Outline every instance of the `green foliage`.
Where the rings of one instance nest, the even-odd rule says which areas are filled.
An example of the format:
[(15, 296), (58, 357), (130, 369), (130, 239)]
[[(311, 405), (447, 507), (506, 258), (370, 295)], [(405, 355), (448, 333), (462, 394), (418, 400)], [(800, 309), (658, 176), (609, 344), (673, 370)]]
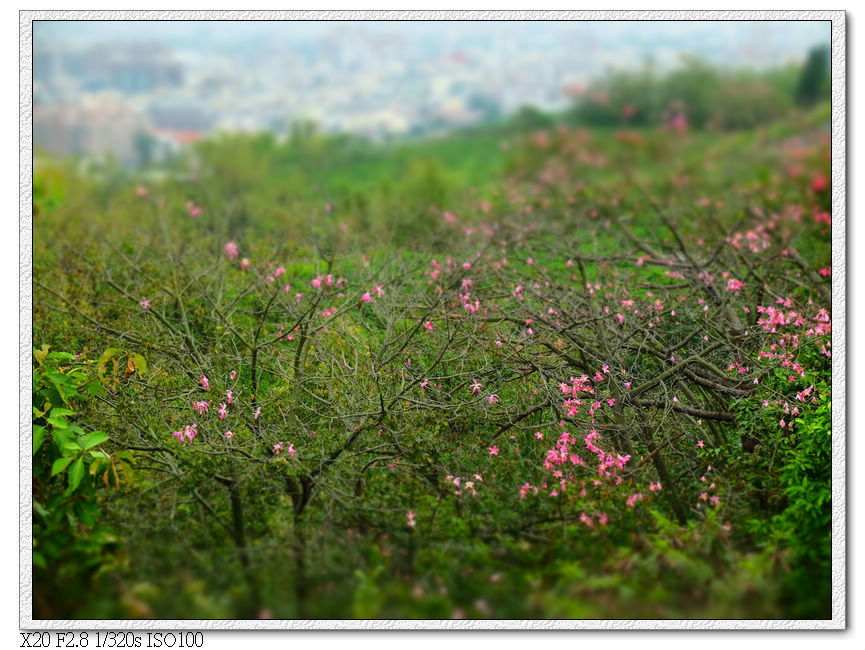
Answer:
[(812, 106), (820, 100), (827, 98), (831, 79), (829, 72), (830, 55), (828, 47), (820, 46), (810, 50), (805, 64), (802, 69), (796, 93), (796, 98), (799, 103), (805, 106)]
[[(467, 130), (443, 138), (379, 145), (298, 125), (285, 140), (269, 135), (225, 135), (203, 142), (181, 166), (139, 178), (43, 166), (37, 175), (39, 214), (34, 223), (34, 334), (51, 346), (34, 350), (34, 556), (43, 611), (125, 618), (266, 616), (300, 618), (784, 617), (822, 615), (827, 605), (830, 424), (828, 334), (805, 335), (828, 291), (828, 227), (814, 219), (826, 199), (810, 186), (815, 174), (828, 175), (825, 106), (787, 116), (792, 75), (719, 74), (692, 61), (667, 79), (652, 72), (614, 76), (607, 103), (588, 108), (604, 129), (550, 128), (555, 117), (523, 113), (523, 123)], [(801, 341), (793, 358), (805, 376), (760, 355), (783, 335), (758, 326), (756, 309), (786, 296), (808, 324), (789, 327)], [(559, 383), (603, 368), (611, 370), (594, 384), (597, 414), (566, 414)], [(594, 428), (610, 454), (629, 454), (621, 482), (600, 483), (584, 437)], [(673, 95), (693, 108), (687, 119), (712, 128), (680, 138), (657, 126)], [(777, 426), (784, 403), (813, 383), (821, 400), (801, 406), (792, 429)], [(544, 466), (565, 430), (583, 461)], [(96, 598), (80, 608), (74, 595), (102, 593), (110, 577), (114, 599)], [(624, 122), (621, 109), (640, 96), (648, 97)], [(672, 368), (686, 358), (696, 379)], [(743, 281), (741, 290), (726, 289), (729, 278)], [(216, 414), (233, 390), (224, 420)], [(179, 440), (196, 423), (196, 438)], [(728, 370), (731, 360), (751, 368)]]
[(795, 80), (799, 68), (774, 69), (759, 73), (743, 70), (725, 70), (693, 57), (685, 57), (679, 67), (660, 76), (650, 62), (640, 71), (617, 71), (594, 83), (588, 91), (578, 99), (569, 116), (573, 123), (600, 126), (651, 126), (669, 123), (672, 110), (681, 110), (691, 128), (727, 131), (746, 129), (769, 123), (790, 114), (793, 104), (812, 105), (826, 96), (822, 86), (815, 85), (817, 78), (824, 82), (826, 57), (812, 53), (801, 73), (801, 79), (797, 88)]
[(778, 486), (783, 497), (782, 510), (768, 521), (752, 522), (753, 530), (774, 547), (786, 551), (785, 561), (791, 569), (786, 576), (784, 597), (790, 607), (791, 615), (797, 618), (831, 618), (831, 502), (831, 390), (826, 383), (817, 384), (818, 394), (822, 396), (818, 406), (795, 419), (795, 433), (778, 438)]
[(116, 459), (104, 449), (110, 437), (101, 431), (87, 431), (79, 423), (79, 411), (87, 399), (102, 392), (101, 384), (70, 353), (53, 351), (46, 345), (34, 351), (33, 384), (33, 560), (36, 597), (34, 617), (53, 618), (56, 613), (71, 606), (79, 607), (76, 594), (92, 587), (92, 580), (113, 567), (112, 551), (118, 540), (113, 531), (100, 523), (99, 486), (116, 487), (119, 481)]

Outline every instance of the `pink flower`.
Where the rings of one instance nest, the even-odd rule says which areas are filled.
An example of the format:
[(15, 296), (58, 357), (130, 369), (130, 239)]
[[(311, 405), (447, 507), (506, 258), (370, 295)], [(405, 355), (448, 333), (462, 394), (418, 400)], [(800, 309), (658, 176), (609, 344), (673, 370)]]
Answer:
[(260, 408), (262, 407), (258, 407), (254, 414), (254, 418), (256, 421), (259, 417), (262, 409)]
[(223, 248), (224, 253), (226, 257), (230, 260), (234, 260), (239, 256), (239, 252), (236, 243), (232, 240), (225, 244)]
[(499, 448), (496, 446), (491, 446), (489, 449), (489, 455), (493, 456), (497, 456), (499, 452)]
[(522, 487), (521, 485), (519, 492), (521, 500), (525, 500), (527, 495), (530, 490), (534, 490), (536, 495), (538, 491), (537, 487), (533, 486), (526, 482)]
[(480, 391), (482, 387), (482, 384), (475, 379), (472, 379), (473, 383), (470, 385), (471, 393), (474, 394)]
[(183, 431), (176, 431), (172, 434), (181, 442), (188, 440), (189, 442), (193, 442), (197, 434), (197, 424), (191, 425), (186, 425)]
[(231, 380), (235, 379), (237, 372), (236, 370), (232, 370), (229, 375)]
[(199, 416), (205, 412), (209, 412), (209, 402), (201, 400), (203, 401), (195, 401), (193, 405), (194, 409), (198, 410)]
[(224, 403), (220, 403), (218, 411), (218, 415), (222, 421), (227, 413), (227, 405)]
[(822, 174), (818, 174), (813, 180), (811, 186), (813, 191), (817, 193), (823, 192), (827, 189), (828, 185), (828, 181)]
[(420, 383), (420, 388), (423, 389), (427, 386), (430, 380), (428, 379), (430, 378), (425, 378), (421, 384)]
[(637, 501), (644, 498), (641, 493), (636, 493), (629, 496), (626, 500), (626, 505), (631, 508), (634, 509)]
[(491, 394), (488, 400), (489, 404), (494, 404), (499, 402), (499, 397), (495, 394)]
[(431, 321), (427, 321), (424, 326), (427, 331), (429, 332), (433, 331), (433, 325)]
[(241, 261), (239, 267), (240, 265), (241, 270), (245, 270), (249, 268), (251, 264), (250, 260), (247, 258), (243, 258)]
[(140, 300), (139, 304), (144, 310), (149, 309), (150, 305), (150, 301), (146, 297), (142, 297), (141, 302)]
[(229, 430), (227, 431), (226, 431), (224, 435), (225, 435), (226, 439), (230, 439), (234, 437), (234, 433)]
[(290, 284), (286, 284), (284, 287), (284, 291), (287, 293), (291, 290), (291, 286)]
[(384, 290), (382, 285), (376, 285), (373, 292), (374, 292), (376, 296), (380, 298), (384, 295)]
[(414, 528), (416, 525), (415, 517), (415, 513), (414, 513), (410, 510), (406, 512), (407, 524), (408, 528)]
[(280, 266), (275, 270), (273, 274), (275, 278), (276, 278), (285, 273), (286, 271), (285, 267)]
[(202, 208), (196, 205), (192, 202), (188, 201), (186, 206), (190, 217), (195, 218), (199, 216), (202, 212)]
[(279, 455), (283, 449), (284, 447), (283, 443), (282, 442), (278, 442), (274, 445), (273, 450), (273, 454), (275, 455)]
[(726, 291), (738, 291), (744, 287), (744, 283), (731, 277), (728, 281), (726, 288)]
[(206, 376), (202, 374), (199, 379), (199, 380), (201, 384), (204, 389), (209, 389), (209, 382)]
[(535, 432), (534, 436), (535, 434), (536, 439), (541, 440), (545, 439), (543, 433), (539, 432)]
[(655, 491), (660, 491), (662, 488), (661, 483), (658, 483), (650, 482), (650, 488), (649, 486), (650, 491), (654, 492)]
[(361, 302), (366, 303), (371, 302), (372, 298), (368, 292), (365, 292), (361, 297)]
[(226, 392), (227, 400), (227, 404), (231, 404), (232, 402), (233, 393), (232, 390), (227, 390)]
[(704, 443), (702, 440), (698, 440), (697, 443), (696, 442), (698, 448), (704, 448)]

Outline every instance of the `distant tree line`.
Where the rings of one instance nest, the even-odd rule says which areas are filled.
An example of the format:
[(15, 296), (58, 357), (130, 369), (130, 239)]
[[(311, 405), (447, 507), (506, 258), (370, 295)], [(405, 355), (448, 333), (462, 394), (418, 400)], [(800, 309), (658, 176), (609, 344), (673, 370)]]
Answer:
[[(571, 125), (644, 127), (662, 125), (677, 130), (693, 129), (736, 130), (768, 123), (783, 117), (796, 107), (810, 108), (822, 101), (828, 101), (830, 89), (830, 54), (827, 46), (811, 48), (804, 65), (793, 64), (761, 71), (720, 67), (695, 57), (686, 56), (679, 67), (668, 72), (660, 72), (650, 60), (638, 69), (613, 71), (582, 88), (571, 88), (575, 103), (560, 119)], [(519, 129), (549, 128), (558, 121), (554, 115), (526, 106), (511, 118), (512, 126)]]

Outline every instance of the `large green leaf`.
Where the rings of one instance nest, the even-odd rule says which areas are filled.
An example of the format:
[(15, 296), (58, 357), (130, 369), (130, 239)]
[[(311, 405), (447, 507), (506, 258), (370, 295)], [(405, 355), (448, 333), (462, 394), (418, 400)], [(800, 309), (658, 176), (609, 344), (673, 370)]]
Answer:
[(61, 449), (61, 453), (65, 456), (75, 457), (82, 449), (77, 441), (69, 441), (62, 445)]
[(69, 487), (68, 492), (71, 492), (77, 489), (84, 475), (84, 467), (83, 458), (79, 458), (70, 468), (68, 473), (69, 475)]
[(74, 457), (64, 457), (56, 459), (52, 466), (51, 476), (54, 476), (62, 472), (74, 459)]
[(66, 408), (59, 407), (51, 409), (51, 417), (56, 417), (70, 415), (74, 415), (74, 411), (70, 409)]
[(56, 417), (56, 418), (52, 416), (47, 418), (47, 422), (57, 429), (66, 429), (70, 424), (62, 417)]
[(95, 431), (84, 437), (83, 442), (82, 440), (84, 449), (89, 449), (96, 446), (101, 444), (108, 440), (108, 435), (99, 431)]
[(44, 427), (37, 425), (33, 425), (33, 454), (35, 455), (38, 450), (41, 446), (44, 440), (46, 431), (45, 431)]

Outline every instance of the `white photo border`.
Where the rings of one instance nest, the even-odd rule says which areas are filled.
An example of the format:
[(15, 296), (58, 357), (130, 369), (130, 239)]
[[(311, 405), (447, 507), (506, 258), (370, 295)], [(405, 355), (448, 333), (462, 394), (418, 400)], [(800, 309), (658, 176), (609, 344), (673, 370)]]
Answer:
[[(19, 623), (21, 630), (379, 630), (817, 630), (846, 630), (847, 593), (846, 426), (846, 136), (847, 123), (846, 100), (846, 13), (842, 11), (741, 10), (707, 11), (616, 10), (612, 11), (343, 11), (137, 11), (133, 10), (89, 11), (19, 11), (20, 74), (19, 79), (19, 442)], [(626, 620), (211, 620), (186, 619), (176, 620), (33, 620), (32, 615), (32, 265), (32, 171), (32, 102), (33, 24), (37, 20), (208, 20), (379, 21), (458, 20), (559, 21), (662, 21), (742, 21), (749, 20), (831, 21), (832, 120), (831, 124), (832, 202), (832, 380), (834, 405), (832, 413), (832, 619), (819, 620), (714, 619)]]

